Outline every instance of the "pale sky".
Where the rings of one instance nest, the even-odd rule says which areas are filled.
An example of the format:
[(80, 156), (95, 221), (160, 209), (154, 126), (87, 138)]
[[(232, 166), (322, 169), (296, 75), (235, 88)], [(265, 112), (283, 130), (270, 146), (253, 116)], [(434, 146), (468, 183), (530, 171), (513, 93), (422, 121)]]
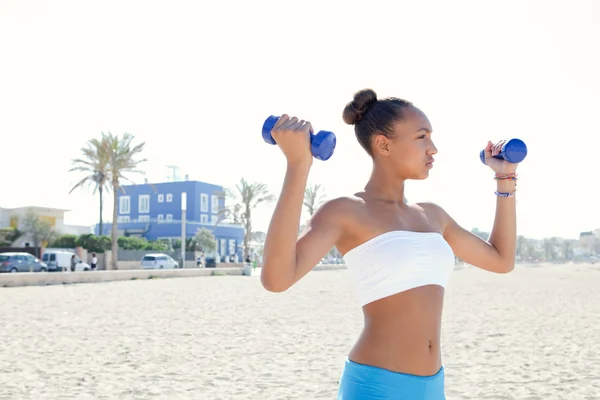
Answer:
[[(429, 180), (407, 182), (407, 199), (433, 201), (444, 207), (463, 227), (491, 230), (495, 206), (493, 172), (479, 161), (479, 151), (488, 142), (517, 136), (527, 143), (530, 153), (518, 170), (518, 232), (530, 237), (559, 236), (577, 238), (579, 232), (600, 227), (597, 150), (600, 146), (600, 1), (375, 1), (322, 2), (246, 1), (51, 1), (0, 0), (0, 98), (1, 208), (34, 205), (67, 208), (66, 224), (96, 224), (99, 200), (86, 189), (67, 194), (79, 176), (67, 172), (72, 158), (77, 157), (87, 140), (105, 131), (130, 133), (146, 143), (147, 176), (152, 182), (165, 181), (168, 165), (178, 165), (190, 178), (231, 187), (241, 178), (267, 183), (274, 194), (279, 194), (286, 164), (281, 151), (264, 143), (260, 134), (263, 121), (271, 114), (289, 113), (311, 121), (316, 130), (325, 129), (336, 133), (338, 143), (334, 156), (326, 162), (315, 160), (309, 182), (324, 184), (328, 198), (355, 193), (363, 188), (371, 172), (371, 161), (355, 139), (352, 127), (342, 122), (341, 111), (357, 90), (372, 87), (380, 97), (395, 96), (408, 99), (427, 114), (434, 128), (433, 138), (439, 151)], [(266, 230), (274, 205), (257, 212), (254, 228)], [(112, 218), (112, 199), (105, 204), (105, 221)]]

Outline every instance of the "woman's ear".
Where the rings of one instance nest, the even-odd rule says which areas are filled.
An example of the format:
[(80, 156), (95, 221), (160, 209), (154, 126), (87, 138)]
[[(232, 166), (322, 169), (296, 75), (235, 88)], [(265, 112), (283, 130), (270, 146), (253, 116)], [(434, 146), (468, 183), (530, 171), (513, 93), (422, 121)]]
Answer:
[(390, 152), (390, 149), (389, 142), (388, 138), (381, 134), (379, 134), (375, 136), (374, 141), (374, 150), (380, 154), (384, 156), (389, 156)]

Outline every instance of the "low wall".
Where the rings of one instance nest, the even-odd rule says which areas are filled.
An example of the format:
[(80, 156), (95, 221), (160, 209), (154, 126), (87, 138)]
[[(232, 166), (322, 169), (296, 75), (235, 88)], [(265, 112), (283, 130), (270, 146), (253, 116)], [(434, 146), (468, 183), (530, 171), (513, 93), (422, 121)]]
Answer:
[(347, 269), (346, 265), (344, 264), (320, 264), (322, 265), (318, 265), (313, 268), (313, 271), (320, 271), (339, 270), (343, 270)]
[(59, 284), (84, 283), (93, 283), (115, 281), (121, 281), (139, 279), (187, 277), (193, 277), (223, 275), (243, 275), (243, 268), (185, 268), (187, 269), (149, 270), (128, 270), (106, 271), (50, 272), (46, 273), (10, 273), (0, 274), (0, 287), (33, 286), (41, 286)]
[[(124, 261), (118, 260), (118, 270), (141, 270), (141, 265), (140, 261)], [(219, 263), (216, 268), (242, 268), (244, 264), (242, 263)], [(187, 269), (197, 268), (196, 262), (192, 260), (186, 260), (184, 268)]]
[[(88, 271), (66, 272), (26, 273), (6, 273), (0, 274), (0, 287), (35, 286), (40, 286), (60, 284), (87, 283), (94, 283), (116, 281), (122, 281), (138, 279), (192, 277), (230, 275), (241, 275), (260, 276), (261, 268), (253, 269), (250, 264), (243, 268), (243, 264), (225, 263), (228, 267), (206, 268), (187, 267), (183, 269), (154, 269), (150, 270), (134, 269), (124, 269), (112, 271)], [(312, 270), (317, 271), (338, 270), (346, 269), (346, 265), (317, 265)], [(119, 267), (123, 268), (122, 264), (119, 261)]]

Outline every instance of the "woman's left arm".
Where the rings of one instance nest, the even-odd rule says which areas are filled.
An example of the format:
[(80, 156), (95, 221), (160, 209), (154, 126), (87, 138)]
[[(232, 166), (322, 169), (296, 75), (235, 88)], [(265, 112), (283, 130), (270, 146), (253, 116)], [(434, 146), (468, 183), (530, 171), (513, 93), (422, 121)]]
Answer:
[(499, 153), (504, 141), (493, 146), (490, 141), (485, 149), (486, 163), (496, 174), (497, 184), (496, 199), (496, 210), (493, 228), (487, 242), (463, 228), (444, 212), (443, 217), (445, 221), (443, 235), (457, 257), (469, 264), (490, 271), (498, 273), (508, 273), (514, 269), (516, 252), (516, 202), (515, 198), (516, 182), (516, 172), (517, 164), (513, 164), (506, 161), (493, 158), (493, 156)]

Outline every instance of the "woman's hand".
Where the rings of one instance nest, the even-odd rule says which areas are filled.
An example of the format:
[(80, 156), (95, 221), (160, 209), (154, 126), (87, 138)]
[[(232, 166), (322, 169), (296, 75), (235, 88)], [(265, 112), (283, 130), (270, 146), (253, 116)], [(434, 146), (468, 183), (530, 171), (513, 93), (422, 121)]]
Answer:
[(500, 159), (494, 158), (494, 156), (500, 154), (502, 147), (507, 141), (504, 140), (494, 144), (489, 140), (484, 152), (486, 165), (488, 165), (492, 170), (498, 174), (503, 174), (503, 175), (516, 173), (518, 163), (511, 163), (507, 161)]
[(275, 124), (271, 132), (273, 138), (284, 154), (287, 159), (289, 165), (298, 166), (298, 165), (311, 167), (313, 160), (311, 149), (310, 134), (314, 132), (310, 122), (283, 114)]

